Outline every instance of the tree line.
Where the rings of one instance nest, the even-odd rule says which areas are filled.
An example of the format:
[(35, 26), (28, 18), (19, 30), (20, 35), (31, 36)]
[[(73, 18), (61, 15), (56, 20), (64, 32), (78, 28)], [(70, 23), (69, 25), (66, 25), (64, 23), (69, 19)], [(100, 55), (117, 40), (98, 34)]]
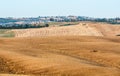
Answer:
[(1, 25), (0, 24), (0, 29), (21, 29), (34, 28), (40, 28), (49, 27), (49, 24), (40, 25), (28, 24), (14, 24), (12, 25), (3, 25), (5, 26)]

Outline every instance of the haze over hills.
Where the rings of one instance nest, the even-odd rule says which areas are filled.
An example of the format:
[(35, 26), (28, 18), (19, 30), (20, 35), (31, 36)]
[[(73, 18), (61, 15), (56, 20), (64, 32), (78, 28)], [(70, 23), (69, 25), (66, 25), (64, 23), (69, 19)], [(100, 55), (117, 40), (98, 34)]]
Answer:
[(19, 26), (22, 25), (20, 26), (27, 24), (33, 24), (31, 25), (36, 24), (44, 23), (53, 22), (70, 22), (85, 21), (100, 22), (105, 22), (113, 24), (120, 24), (120, 18), (119, 17), (115, 18), (96, 18), (81, 16), (75, 16), (69, 15), (71, 16), (41, 16), (37, 17), (25, 18), (13, 18), (15, 17), (11, 18), (13, 17), (4, 18), (0, 18), (0, 28), (5, 27)]

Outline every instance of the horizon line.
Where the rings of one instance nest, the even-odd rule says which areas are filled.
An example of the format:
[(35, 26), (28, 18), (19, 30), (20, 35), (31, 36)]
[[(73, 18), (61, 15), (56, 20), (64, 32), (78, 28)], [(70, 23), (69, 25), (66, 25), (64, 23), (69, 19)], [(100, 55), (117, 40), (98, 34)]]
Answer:
[(42, 15), (44, 16), (40, 15), (42, 16), (24, 16), (18, 17), (10, 16), (6, 17), (8, 16), (4, 17), (0, 17), (1, 18), (31, 18), (44, 17), (52, 17), (63, 16), (67, 16), (65, 17), (72, 16), (78, 16), (76, 17), (80, 16), (83, 17), (96, 18), (120, 18), (120, 17), (115, 16), (117, 17), (97, 17), (87, 16), (75, 15)]

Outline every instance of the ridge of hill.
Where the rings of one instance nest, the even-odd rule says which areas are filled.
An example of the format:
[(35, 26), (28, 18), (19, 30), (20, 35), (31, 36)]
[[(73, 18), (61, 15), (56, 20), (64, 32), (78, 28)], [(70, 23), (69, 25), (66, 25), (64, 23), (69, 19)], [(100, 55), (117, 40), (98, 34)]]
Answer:
[(82, 22), (77, 25), (64, 26), (60, 27), (50, 27), (46, 28), (30, 29), (23, 29), (11, 30), (15, 32), (15, 37), (39, 37), (54, 36), (115, 36), (120, 34), (120, 27), (119, 25), (115, 25), (103, 23), (99, 23), (87, 22), (83, 23), (85, 22)]

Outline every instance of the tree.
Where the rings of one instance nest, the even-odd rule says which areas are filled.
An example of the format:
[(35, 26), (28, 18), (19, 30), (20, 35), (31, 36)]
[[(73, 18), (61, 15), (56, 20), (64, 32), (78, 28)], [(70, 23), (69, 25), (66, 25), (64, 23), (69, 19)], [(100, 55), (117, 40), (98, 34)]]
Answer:
[(49, 24), (45, 24), (45, 27), (49, 27)]
[(54, 21), (54, 19), (52, 18), (50, 18), (50, 21)]

